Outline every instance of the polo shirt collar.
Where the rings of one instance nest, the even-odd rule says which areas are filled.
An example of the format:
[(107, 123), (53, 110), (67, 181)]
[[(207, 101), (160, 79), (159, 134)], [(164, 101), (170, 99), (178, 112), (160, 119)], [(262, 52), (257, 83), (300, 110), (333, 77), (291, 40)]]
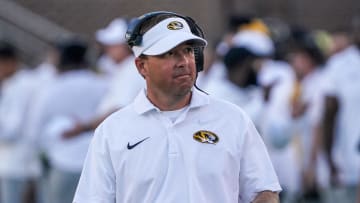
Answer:
[[(156, 111), (160, 111), (157, 107), (153, 105), (147, 97), (146, 94), (146, 89), (143, 89), (137, 96), (134, 101), (134, 105), (135, 111), (139, 114), (143, 114), (147, 112), (155, 110)], [(189, 109), (200, 107), (209, 104), (209, 96), (193, 87), (192, 90), (192, 96)]]

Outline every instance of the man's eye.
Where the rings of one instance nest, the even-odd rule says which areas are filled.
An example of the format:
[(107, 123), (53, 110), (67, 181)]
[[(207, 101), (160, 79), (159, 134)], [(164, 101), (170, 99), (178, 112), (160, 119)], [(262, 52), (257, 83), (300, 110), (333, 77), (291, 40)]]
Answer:
[(194, 52), (194, 48), (190, 47), (187, 47), (186, 50), (187, 53), (193, 53)]
[(170, 51), (165, 54), (166, 56), (170, 56), (174, 55), (174, 52), (172, 51)]
[(172, 51), (168, 51), (170, 52), (167, 52), (163, 54), (159, 55), (159, 57), (164, 58), (169, 57), (174, 55), (174, 52)]

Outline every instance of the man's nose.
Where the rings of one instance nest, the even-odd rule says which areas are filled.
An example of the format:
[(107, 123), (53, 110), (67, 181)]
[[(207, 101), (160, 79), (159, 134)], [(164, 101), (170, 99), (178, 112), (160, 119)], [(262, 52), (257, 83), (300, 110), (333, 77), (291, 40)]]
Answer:
[(177, 62), (178, 66), (184, 66), (188, 64), (190, 59), (189, 60), (189, 56), (183, 53), (178, 53), (177, 56)]

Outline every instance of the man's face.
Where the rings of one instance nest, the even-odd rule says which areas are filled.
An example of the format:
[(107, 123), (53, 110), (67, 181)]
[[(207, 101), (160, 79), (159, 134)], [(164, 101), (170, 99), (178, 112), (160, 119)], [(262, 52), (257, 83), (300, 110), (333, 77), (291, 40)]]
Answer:
[(349, 37), (344, 33), (336, 33), (331, 36), (332, 38), (332, 46), (330, 52), (333, 54), (335, 54), (345, 49), (349, 46), (351, 45), (351, 41)]
[(161, 55), (140, 57), (136, 59), (137, 66), (139, 71), (145, 79), (147, 84), (147, 91), (152, 94), (154, 94), (174, 97), (181, 97), (187, 95), (190, 91), (196, 79), (196, 73), (195, 60), (193, 48), (190, 44), (183, 43), (165, 53)]
[(17, 70), (18, 64), (16, 60), (14, 59), (0, 59), (0, 81), (12, 76), (16, 71)]
[(129, 53), (129, 49), (127, 45), (125, 44), (119, 44), (115, 45), (109, 45), (105, 47), (105, 50), (108, 55), (117, 63), (119, 63), (127, 57)]
[(313, 70), (316, 66), (312, 59), (307, 53), (300, 51), (296, 51), (296, 52), (289, 54), (289, 61), (292, 67), (295, 72), (296, 76), (301, 79), (303, 78)]

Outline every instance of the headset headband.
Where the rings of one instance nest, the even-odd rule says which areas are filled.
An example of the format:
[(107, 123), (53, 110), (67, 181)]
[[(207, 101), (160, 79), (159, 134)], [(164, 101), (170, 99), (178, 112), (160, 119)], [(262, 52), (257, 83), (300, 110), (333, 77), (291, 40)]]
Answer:
[(192, 33), (202, 38), (204, 38), (204, 34), (202, 30), (201, 29), (191, 17), (181, 15), (173, 12), (163, 11), (157, 11), (153, 12), (147, 13), (134, 20), (129, 24), (125, 37), (129, 46), (131, 47), (133, 46), (137, 46), (141, 44), (142, 36), (143, 34), (140, 33), (140, 30), (143, 23), (152, 18), (159, 15), (165, 15), (167, 14), (175, 16), (184, 19), (188, 24)]
[[(137, 46), (141, 45), (142, 41), (143, 34), (140, 33), (141, 28), (143, 24), (143, 23), (156, 16), (161, 15), (170, 15), (181, 18), (185, 20), (189, 26), (192, 33), (197, 36), (203, 38), (204, 38), (204, 34), (202, 30), (191, 17), (181, 15), (173, 12), (163, 11), (157, 11), (153, 12), (147, 13), (132, 21), (130, 23), (127, 30), (125, 37), (128, 45), (132, 48), (133, 46)], [(195, 52), (195, 56), (196, 68), (198, 72), (203, 70), (204, 60), (203, 51), (204, 47), (196, 47), (194, 51)]]

